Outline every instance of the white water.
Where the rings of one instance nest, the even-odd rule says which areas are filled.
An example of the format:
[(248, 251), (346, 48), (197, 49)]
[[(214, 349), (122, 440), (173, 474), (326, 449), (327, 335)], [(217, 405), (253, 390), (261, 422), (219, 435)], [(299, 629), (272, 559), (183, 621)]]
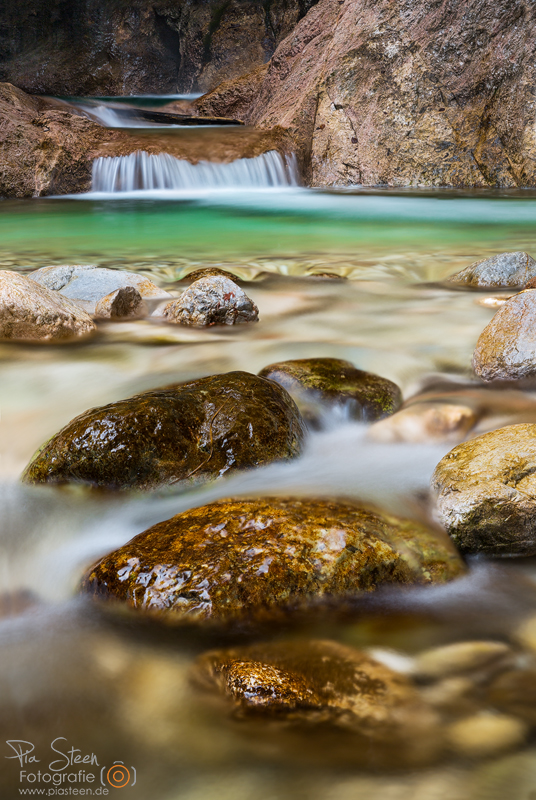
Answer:
[(93, 162), (92, 191), (98, 193), (120, 193), (136, 191), (188, 191), (222, 189), (257, 189), (298, 186), (298, 174), (295, 156), (285, 157), (275, 151), (270, 151), (258, 157), (238, 159), (230, 163), (221, 163), (201, 161), (197, 165), (167, 154), (150, 155), (142, 150), (128, 156), (100, 157)]

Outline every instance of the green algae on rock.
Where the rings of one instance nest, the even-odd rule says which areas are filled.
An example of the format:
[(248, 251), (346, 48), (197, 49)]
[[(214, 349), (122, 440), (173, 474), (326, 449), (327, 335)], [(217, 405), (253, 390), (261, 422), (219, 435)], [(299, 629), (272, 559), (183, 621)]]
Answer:
[[(308, 640), (266, 643), (209, 652), (197, 658), (192, 671), (192, 685), (221, 697), (249, 735), (248, 722), (270, 723), (272, 736), (274, 724), (287, 745), (307, 732), (307, 748), (313, 747), (313, 758), (323, 746), (341, 748), (350, 762), (394, 766), (428, 763), (439, 755), (442, 744), (437, 715), (421, 699), (408, 679), (359, 651), (332, 641)], [(330, 740), (329, 733), (336, 736), (335, 742)]]
[(340, 406), (354, 419), (370, 422), (386, 417), (393, 413), (400, 407), (402, 400), (400, 389), (392, 381), (371, 373), (356, 368), (351, 362), (334, 358), (308, 358), (274, 363), (262, 369), (258, 374), (273, 381), (284, 387), (294, 398), (305, 417), (313, 422), (317, 422), (324, 406)]
[(526, 556), (536, 554), (536, 424), (518, 424), (504, 427), (462, 443), (449, 452), (438, 464), (432, 477), (432, 489), (436, 492), (438, 517), (463, 553), (481, 553), (497, 556)]
[(418, 523), (393, 517), (355, 504), (324, 500), (264, 498), (252, 500), (224, 500), (185, 512), (150, 528), (104, 558), (90, 569), (84, 580), (85, 590), (101, 597), (119, 600), (140, 612), (154, 613), (172, 622), (187, 619), (220, 623), (276, 621), (286, 619), (292, 611), (307, 611), (313, 603), (343, 603), (363, 592), (369, 592), (383, 584), (420, 584), (443, 583), (462, 574), (465, 569), (459, 555), (448, 539)]
[(47, 442), (27, 468), (23, 479), (29, 483), (59, 483), (76, 482), (112, 489), (153, 489), (188, 479), (205, 480), (222, 476), (230, 471), (258, 466), (276, 460), (286, 460), (299, 455), (304, 435), (304, 425), (295, 403), (282, 387), (251, 374), (239, 371), (208, 377), (187, 383), (168, 386), (85, 412), (73, 420)]

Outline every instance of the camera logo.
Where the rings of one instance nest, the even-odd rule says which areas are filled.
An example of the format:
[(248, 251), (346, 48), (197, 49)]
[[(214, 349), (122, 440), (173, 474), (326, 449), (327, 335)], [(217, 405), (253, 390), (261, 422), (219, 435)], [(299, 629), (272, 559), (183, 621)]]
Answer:
[[(114, 788), (123, 788), (129, 785), (134, 786), (136, 782), (136, 771), (134, 767), (128, 769), (122, 761), (117, 761), (110, 767), (103, 766), (101, 770), (101, 782), (104, 787), (108, 785)], [(133, 775), (130, 774), (132, 770)]]

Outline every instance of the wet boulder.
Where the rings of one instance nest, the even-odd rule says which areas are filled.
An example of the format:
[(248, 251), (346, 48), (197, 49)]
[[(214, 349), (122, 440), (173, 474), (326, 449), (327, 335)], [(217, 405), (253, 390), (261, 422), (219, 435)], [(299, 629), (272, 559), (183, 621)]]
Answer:
[(437, 516), (463, 553), (482, 553), (495, 556), (524, 556), (536, 554), (536, 424), (517, 424), (495, 430), (458, 445), (439, 462), (432, 477), (432, 488), (436, 496)]
[(536, 290), (529, 289), (513, 296), (497, 311), (478, 339), (472, 360), (474, 372), (485, 381), (498, 380), (514, 380), (532, 378), (536, 375)]
[(332, 641), (306, 640), (302, 641), (265, 643), (209, 652), (198, 658), (192, 671), (192, 682), (195, 687), (220, 699), (247, 736), (259, 728), (278, 742), (280, 748), (305, 746), (311, 759), (328, 758), (336, 763), (344, 759), (354, 764), (405, 766), (427, 763), (438, 756), (442, 745), (437, 716), (420, 698), (408, 679), (359, 651)]
[(95, 331), (95, 324), (89, 315), (69, 300), (41, 286), (30, 279), (13, 271), (3, 270), (0, 273), (0, 338), (9, 340), (55, 342), (74, 340), (86, 337)]
[(162, 308), (156, 310), (155, 315), (161, 315), (169, 322), (198, 327), (210, 326), (220, 324), (231, 325), (258, 321), (258, 308), (238, 285), (233, 280), (221, 275), (212, 275), (195, 280), (178, 298), (169, 302)]
[(524, 288), (530, 280), (536, 278), (536, 262), (527, 252), (506, 252), (474, 263), (447, 279), (448, 283), (458, 286), (471, 288), (494, 289)]
[(130, 287), (135, 288), (144, 299), (155, 300), (168, 298), (172, 296), (144, 276), (118, 269), (101, 268), (94, 265), (63, 265), (44, 267), (30, 274), (31, 279), (51, 290), (59, 292), (66, 297), (74, 301), (91, 314), (95, 313), (96, 304), (111, 293), (121, 288)]
[(304, 434), (303, 422), (291, 397), (280, 387), (271, 382), (245, 372), (231, 372), (143, 393), (81, 414), (47, 442), (25, 471), (24, 480), (30, 483), (56, 483), (77, 482), (113, 489), (152, 489), (186, 480), (209, 480), (236, 470), (258, 466), (272, 461), (289, 459), (299, 455)]
[(356, 368), (351, 362), (333, 358), (309, 358), (274, 363), (262, 369), (258, 374), (283, 386), (293, 396), (306, 419), (316, 425), (327, 409), (336, 409), (353, 419), (370, 422), (384, 418), (395, 412), (403, 402), (400, 388), (390, 380)]
[(95, 316), (102, 319), (120, 320), (123, 319), (141, 318), (147, 316), (148, 310), (146, 305), (139, 291), (130, 285), (116, 290), (107, 295), (96, 303), (95, 310)]
[(324, 500), (267, 498), (251, 500), (225, 500), (187, 511), (148, 529), (117, 550), (106, 556), (89, 571), (84, 581), (86, 591), (105, 598), (119, 600), (128, 607), (161, 617), (166, 621), (211, 621), (218, 623), (276, 622), (287, 619), (292, 612), (307, 612), (318, 604), (339, 605), (384, 584), (419, 584), (442, 583), (463, 574), (464, 565), (449, 539), (415, 522), (386, 515), (378, 511), (353, 504)]

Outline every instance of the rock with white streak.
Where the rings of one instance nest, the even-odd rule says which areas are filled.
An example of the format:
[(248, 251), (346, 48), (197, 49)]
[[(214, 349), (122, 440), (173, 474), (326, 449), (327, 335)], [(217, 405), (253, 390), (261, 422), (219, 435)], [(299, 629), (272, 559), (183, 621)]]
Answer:
[(169, 322), (197, 327), (202, 327), (216, 325), (232, 325), (258, 321), (258, 308), (239, 286), (230, 279), (220, 275), (214, 275), (209, 277), (201, 278), (190, 285), (180, 297), (168, 303), (162, 308), (158, 309), (155, 314), (162, 316)]

